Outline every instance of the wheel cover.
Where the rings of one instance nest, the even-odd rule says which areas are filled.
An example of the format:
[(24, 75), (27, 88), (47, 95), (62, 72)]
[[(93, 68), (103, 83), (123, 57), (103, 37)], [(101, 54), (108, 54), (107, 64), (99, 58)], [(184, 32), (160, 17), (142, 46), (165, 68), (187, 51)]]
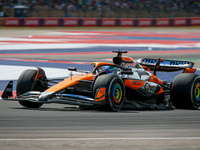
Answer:
[(113, 95), (113, 99), (116, 104), (119, 104), (121, 102), (123, 93), (122, 92), (122, 88), (120, 84), (116, 83), (114, 86), (112, 94)]
[(195, 96), (195, 100), (198, 102), (200, 102), (200, 83), (198, 82), (197, 84), (196, 82), (194, 94)]

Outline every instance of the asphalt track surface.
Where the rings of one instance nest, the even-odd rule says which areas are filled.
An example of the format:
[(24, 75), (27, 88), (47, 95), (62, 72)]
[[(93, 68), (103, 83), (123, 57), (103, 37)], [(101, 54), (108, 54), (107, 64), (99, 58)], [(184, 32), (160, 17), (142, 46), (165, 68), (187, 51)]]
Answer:
[[(107, 112), (95, 110), (81, 110), (76, 106), (56, 104), (47, 104), (38, 109), (28, 109), (21, 106), (16, 102), (7, 102), (0, 99), (0, 150), (44, 150), (55, 149), (60, 150), (64, 149), (77, 150), (83, 149), (92, 150), (96, 149), (119, 150), (123, 149), (152, 150), (200, 150), (200, 110), (181, 110), (177, 109), (173, 110), (121, 110), (118, 112)], [(20, 43), (16, 43), (16, 39), (1, 41), (0, 50), (0, 65), (17, 68), (24, 66), (28, 67), (37, 66), (55, 69), (56, 68), (63, 69), (70, 65), (84, 69), (91, 69), (89, 64), (93, 61), (110, 61), (114, 54), (108, 52), (119, 46), (98, 47), (94, 53), (94, 47), (90, 48), (79, 48), (73, 49), (73, 54), (69, 55), (69, 49), (62, 50), (62, 48), (56, 51), (52, 48), (41, 49), (23, 50), (25, 51), (9, 49), (9, 44), (15, 44), (15, 46), (26, 46)], [(195, 68), (200, 68), (200, 50), (198, 46), (169, 48), (170, 47), (158, 47), (154, 46), (150, 47), (141, 47), (137, 45), (136, 47), (126, 47), (126, 50), (130, 50), (129, 56), (136, 58), (153, 56), (170, 59), (185, 59), (195, 61)], [(199, 28), (152, 29), (138, 28), (128, 29), (122, 31), (141, 32), (154, 32), (154, 39), (156, 31), (171, 33), (188, 33), (196, 37), (184, 38), (184, 41), (190, 41), (190, 45), (200, 41), (199, 37), (200, 32)], [(44, 36), (53, 30), (31, 30), (23, 29), (21, 30), (11, 29), (9, 30), (1, 30), (0, 34), (3, 39), (6, 37), (26, 37), (31, 35)], [(0, 91), (2, 91), (8, 79), (1, 76), (0, 84)], [(174, 75), (159, 74), (163, 78), (174, 78)], [(104, 28), (104, 31), (109, 32), (110, 30)], [(87, 53), (83, 54), (80, 49)], [(31, 43), (34, 41), (31, 38)], [(94, 28), (92, 31), (96, 31)]]

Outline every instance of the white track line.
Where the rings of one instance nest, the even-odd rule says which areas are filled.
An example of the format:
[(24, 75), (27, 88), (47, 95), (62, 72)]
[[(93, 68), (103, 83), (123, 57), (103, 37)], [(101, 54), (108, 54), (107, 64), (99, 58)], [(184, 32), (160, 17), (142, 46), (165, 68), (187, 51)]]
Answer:
[(168, 137), (166, 138), (162, 137), (158, 137), (156, 138), (39, 138), (33, 139), (35, 138), (31, 139), (12, 139), (14, 138), (10, 139), (9, 138), (5, 139), (0, 139), (0, 141), (83, 141), (88, 140), (86, 141), (101, 140), (200, 140), (200, 137)]
[[(3, 80), (17, 80), (20, 75), (24, 70), (29, 69), (35, 69), (36, 71), (36, 67), (26, 66), (22, 66), (6, 65), (0, 65), (0, 70), (4, 70), (0, 73), (0, 81)], [(42, 67), (41, 68), (45, 71), (48, 78), (59, 78), (68, 77), (70, 73), (67, 69), (58, 68)]]
[[(64, 41), (63, 42), (63, 43), (53, 43), (55, 44), (47, 43), (42, 43), (44, 44), (38, 43), (33, 44), (24, 42), (26, 43), (11, 44), (8, 40), (8, 44), (3, 45), (2, 43), (0, 46), (0, 50), (26, 50), (39, 49), (43, 49), (48, 51), (50, 49), (64, 49), (68, 48), (72, 49), (79, 48), (93, 48), (102, 46), (113, 47), (125, 48), (132, 47), (134, 48), (135, 47), (160, 48), (168, 48), (172, 49), (177, 48), (200, 48), (200, 43), (190, 44), (178, 43), (180, 44), (170, 44), (172, 45), (166, 44), (155, 44), (157, 43), (149, 44), (128, 44), (100, 44), (102, 43), (96, 44), (91, 44), (85, 43), (87, 44), (81, 43), (70, 43), (70, 41), (66, 41), (68, 40)], [(4, 41), (3, 41), (4, 43), (6, 42)], [(1, 39), (0, 41), (1, 43)], [(53, 41), (55, 42), (55, 40)]]

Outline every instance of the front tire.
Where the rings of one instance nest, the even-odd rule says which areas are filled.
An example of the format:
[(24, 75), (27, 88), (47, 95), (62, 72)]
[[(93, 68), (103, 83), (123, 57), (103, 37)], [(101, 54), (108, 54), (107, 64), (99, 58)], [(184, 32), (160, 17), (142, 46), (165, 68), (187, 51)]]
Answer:
[(102, 87), (106, 87), (106, 105), (103, 107), (107, 110), (118, 111), (123, 106), (125, 99), (125, 89), (124, 84), (121, 78), (119, 78), (119, 76), (115, 74), (109, 74), (105, 75), (102, 75), (97, 78), (94, 84), (93, 89), (93, 94), (95, 94), (98, 88)]
[[(42, 91), (46, 90), (40, 85), (36, 83), (35, 79), (36, 73), (37, 75), (37, 70), (28, 69), (30, 70), (26, 70), (23, 72), (22, 73), (18, 79), (17, 84), (16, 90), (17, 94), (17, 96), (18, 96), (25, 93), (29, 91)], [(42, 106), (43, 105), (42, 103), (38, 103), (27, 101), (19, 101), (20, 104), (25, 107), (30, 108), (38, 108)]]
[(173, 104), (176, 108), (183, 109), (198, 109), (200, 106), (200, 76), (196, 75), (197, 74), (184, 73), (176, 76), (172, 84), (171, 91), (171, 99), (173, 103)]

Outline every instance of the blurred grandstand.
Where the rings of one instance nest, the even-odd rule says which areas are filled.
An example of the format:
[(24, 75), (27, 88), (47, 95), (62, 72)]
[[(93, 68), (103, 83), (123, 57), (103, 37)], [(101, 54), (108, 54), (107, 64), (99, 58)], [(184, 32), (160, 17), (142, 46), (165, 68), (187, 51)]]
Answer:
[(200, 0), (0, 0), (1, 9), (4, 13), (4, 17), (14, 17), (14, 10), (16, 6), (25, 6), (28, 8), (28, 12), (27, 16), (30, 17), (69, 17), (100, 18), (156, 18), (187, 17), (200, 17)]

